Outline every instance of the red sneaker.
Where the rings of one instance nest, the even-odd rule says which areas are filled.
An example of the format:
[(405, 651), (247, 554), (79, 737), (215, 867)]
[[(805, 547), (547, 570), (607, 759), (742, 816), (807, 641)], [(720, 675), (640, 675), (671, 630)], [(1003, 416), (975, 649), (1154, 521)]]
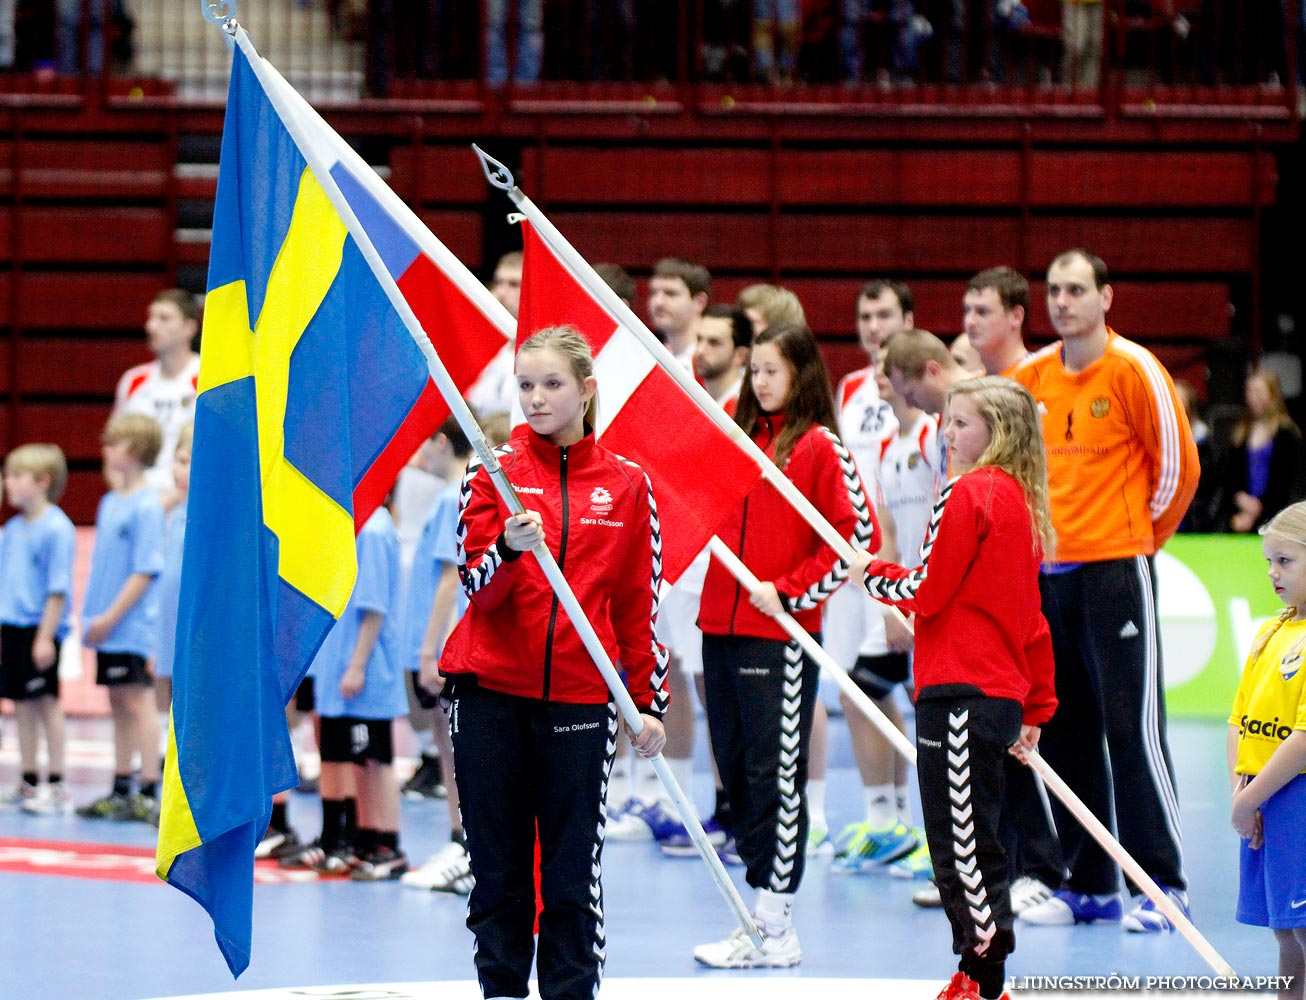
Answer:
[[(977, 983), (969, 978), (963, 972), (958, 971), (949, 983), (938, 995), (936, 1000), (982, 1000)], [(999, 1000), (1010, 1000), (1010, 995), (1004, 992)]]

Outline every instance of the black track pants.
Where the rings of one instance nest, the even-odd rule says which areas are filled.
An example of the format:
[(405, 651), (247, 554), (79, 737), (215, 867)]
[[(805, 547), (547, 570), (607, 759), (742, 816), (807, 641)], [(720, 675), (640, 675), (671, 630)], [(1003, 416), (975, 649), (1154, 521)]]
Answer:
[(808, 752), (819, 674), (816, 664), (802, 655), (799, 645), (778, 640), (704, 634), (703, 649), (706, 709), (714, 757), (731, 805), (737, 847), (746, 867), (749, 886), (787, 893), (796, 892), (804, 874), (808, 821), (806, 806)]
[(458, 764), (455, 773), (475, 886), (469, 900), (467, 925), (476, 937), (475, 965), (484, 996), (526, 997), (534, 951), (535, 898), (533, 864), (537, 823), (541, 854), (541, 898), (537, 971), (540, 996), (549, 1000), (590, 1000), (601, 981), (605, 952), (600, 860), (607, 816), (603, 804), (617, 735), (617, 714), (614, 705), (575, 705), (522, 698), (459, 684), (450, 705), (451, 732)]
[(919, 694), (916, 707), (918, 766), (924, 824), (937, 886), (953, 930), (953, 951), (962, 956), (961, 969), (979, 981), (982, 967), (1000, 965), (1014, 948), (1008, 866), (999, 831), (1005, 780), (1004, 769), (1009, 747), (1020, 737), (1021, 707), (1015, 700), (986, 697), (968, 684), (926, 687)]
[[(1040, 750), (1051, 765), (1108, 829), (1114, 824), (1121, 844), (1159, 884), (1178, 889), (1186, 888), (1182, 867), (1179, 807), (1167, 735), (1153, 559), (1138, 557), (1085, 564), (1068, 572), (1041, 576), (1042, 608), (1053, 635), (1058, 705), (1055, 716), (1044, 729)], [(1116, 864), (1057, 801), (1053, 803), (1054, 815), (1069, 873), (1065, 886), (1076, 893), (1097, 894), (1116, 892), (1119, 886)]]

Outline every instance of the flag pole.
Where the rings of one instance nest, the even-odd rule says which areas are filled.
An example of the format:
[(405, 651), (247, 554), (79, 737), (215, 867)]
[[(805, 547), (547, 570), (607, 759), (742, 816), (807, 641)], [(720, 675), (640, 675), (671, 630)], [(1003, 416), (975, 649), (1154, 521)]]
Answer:
[[(303, 112), (285, 97), (290, 85), (269, 70), (243, 29), (237, 30), (235, 38), (315, 176), (347, 228), (391, 304), (425, 358), (434, 383), (492, 479), (501, 497), (514, 514), (524, 512), (524, 507), (469, 408), (411, 308), (402, 295), (367, 234), (333, 178), (316, 145), (298, 117)], [(532, 550), (563, 607), (600, 672), (630, 730), (638, 736), (644, 724), (636, 705), (619, 677), (598, 636), (548, 547), (542, 544)], [(762, 946), (762, 938), (748, 910), (707, 837), (693, 807), (660, 754), (652, 759), (653, 767), (671, 797), (691, 837), (743, 929), (758, 948)]]
[(582, 284), (584, 288), (626, 327), (655, 358), (661, 366), (719, 428), (761, 468), (763, 477), (790, 503), (831, 548), (846, 562), (853, 560), (856, 550), (765, 454), (676, 359), (625, 303), (620, 299), (530, 199), (516, 186), (509, 169), (477, 146), (473, 146), (491, 185), (505, 192)]
[[(910, 741), (836, 663), (829, 653), (787, 612), (783, 612), (774, 619), (802, 648), (805, 653), (835, 682), (839, 689), (909, 763), (916, 764), (917, 751)], [(756, 593), (763, 585), (758, 578), (720, 538), (714, 535), (709, 542), (709, 550), (750, 593)]]
[[(1030, 766), (1092, 836), (1188, 941), (1218, 975), (1234, 978), (1235, 972), (1178, 907), (1038, 753), (1023, 753), (1020, 758)], [(773, 617), (837, 685), (850, 701), (912, 765), (917, 763), (917, 750), (905, 736), (835, 662), (828, 652), (785, 611)], [(734, 553), (717, 536), (709, 541), (709, 549), (752, 594), (762, 587), (761, 582)]]

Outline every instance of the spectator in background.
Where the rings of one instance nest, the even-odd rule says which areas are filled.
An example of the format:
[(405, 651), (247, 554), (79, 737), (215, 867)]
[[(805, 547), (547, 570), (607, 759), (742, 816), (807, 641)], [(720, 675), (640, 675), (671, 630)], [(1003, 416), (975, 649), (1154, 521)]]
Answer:
[(1201, 473), (1197, 493), (1180, 526), (1180, 533), (1202, 533), (1216, 530), (1217, 518), (1216, 506), (1220, 499), (1219, 491), (1220, 467), (1223, 457), (1216, 450), (1217, 443), (1214, 439), (1209, 426), (1202, 417), (1196, 389), (1189, 383), (1181, 379), (1175, 379), (1175, 389), (1188, 417), (1198, 451)]
[[(501, 86), (508, 82), (510, 74), (514, 83), (535, 83), (540, 79), (543, 56), (543, 0), (486, 0), (486, 81), (492, 86)], [(515, 39), (514, 57), (510, 68), (509, 49)], [(509, 2), (514, 4), (515, 11), (510, 13)]]
[(799, 0), (753, 0), (753, 61), (756, 78), (761, 81), (787, 83), (792, 82), (802, 40), (802, 12)]
[(1286, 506), (1306, 496), (1306, 484), (1303, 480), (1302, 434), (1289, 414), (1278, 378), (1271, 370), (1258, 369), (1247, 378), (1245, 385), (1245, 412), (1233, 433), (1232, 444), (1221, 467), (1217, 530), (1244, 533), (1255, 531)]
[(0, 0), (0, 69), (11, 69), (15, 63), (16, 48), (15, 23), (16, 19), (16, 0)]
[(102, 72), (105, 46), (105, 24), (109, 25), (109, 48), (115, 67), (120, 69), (130, 65), (134, 52), (132, 40), (136, 24), (124, 0), (56, 0), (57, 69), (63, 75), (76, 75), (83, 71), (89, 75), (98, 75)]
[(1062, 84), (1087, 90), (1098, 87), (1103, 48), (1104, 3), (1100, 0), (1062, 0), (1062, 39), (1063, 45)]

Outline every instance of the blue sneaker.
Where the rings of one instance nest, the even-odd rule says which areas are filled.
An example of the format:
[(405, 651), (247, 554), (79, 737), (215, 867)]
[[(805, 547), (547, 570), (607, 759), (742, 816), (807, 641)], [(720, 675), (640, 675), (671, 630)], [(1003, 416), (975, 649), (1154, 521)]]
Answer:
[[(660, 842), (660, 851), (668, 857), (698, 857), (698, 852), (687, 830), (682, 833), (674, 834)], [(702, 824), (709, 844), (714, 848), (722, 848), (727, 840), (727, 834), (714, 817), (709, 817)]]
[(810, 826), (806, 848), (806, 852), (809, 857), (833, 857), (835, 853), (835, 846), (827, 828), (823, 826)]
[(661, 802), (646, 803), (639, 800), (631, 800), (619, 816), (609, 819), (606, 836), (608, 840), (623, 841), (653, 841), (662, 842), (676, 835), (687, 835), (687, 831), (675, 813)]
[(928, 880), (933, 878), (932, 860), (925, 840), (924, 831), (914, 829), (913, 834), (918, 838), (918, 846), (910, 853), (894, 862), (888, 863), (889, 875), (899, 878)]
[(734, 867), (742, 867), (744, 862), (738, 851), (737, 845), (734, 837), (729, 837), (717, 852), (720, 859), (724, 865)]
[[(1141, 895), (1133, 910), (1123, 918), (1122, 925), (1126, 931), (1138, 933), (1172, 932), (1176, 929), (1171, 921), (1156, 905), (1150, 898)], [(1189, 917), (1188, 898), (1186, 892), (1179, 890), (1163, 887), (1164, 892), (1178, 907), (1185, 917)]]
[(1097, 895), (1080, 894), (1062, 889), (1055, 892), (1050, 899), (1022, 911), (1018, 916), (1022, 921), (1039, 926), (1066, 926), (1120, 921), (1122, 917), (1122, 906), (1120, 896), (1116, 893)]
[(833, 863), (832, 870), (847, 873), (864, 873), (904, 857), (914, 851), (918, 845), (918, 840), (909, 827), (900, 822), (892, 825), (878, 828), (866, 823), (852, 825), (844, 830), (839, 839), (845, 844)]

